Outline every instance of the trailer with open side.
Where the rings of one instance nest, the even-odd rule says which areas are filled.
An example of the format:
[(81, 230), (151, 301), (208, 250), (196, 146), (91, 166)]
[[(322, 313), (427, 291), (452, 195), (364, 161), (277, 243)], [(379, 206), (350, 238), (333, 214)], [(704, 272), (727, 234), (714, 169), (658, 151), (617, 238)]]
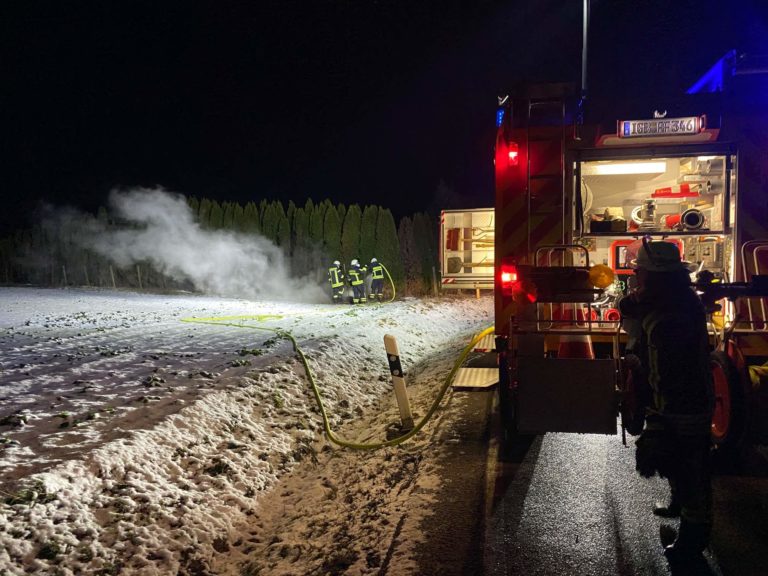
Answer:
[(494, 286), (494, 252), (495, 248), (494, 211), (492, 207), (466, 210), (445, 210), (441, 211), (439, 253), (442, 290), (458, 290), (467, 289), (476, 291), (479, 295), (480, 290), (492, 290)]

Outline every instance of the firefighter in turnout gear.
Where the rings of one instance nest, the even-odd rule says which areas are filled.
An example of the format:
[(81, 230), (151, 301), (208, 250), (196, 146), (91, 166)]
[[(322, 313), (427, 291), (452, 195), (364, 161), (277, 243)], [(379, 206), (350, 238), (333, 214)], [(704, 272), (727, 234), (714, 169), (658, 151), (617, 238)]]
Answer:
[(331, 288), (331, 293), (334, 303), (342, 303), (345, 289), (344, 276), (339, 260), (333, 262), (332, 266), (329, 267), (328, 272), (329, 281)]
[(353, 291), (353, 304), (367, 303), (365, 292), (365, 276), (367, 269), (366, 267), (361, 267), (357, 259), (353, 259), (347, 272), (349, 283)]
[(375, 257), (371, 259), (370, 266), (371, 277), (370, 294), (370, 299), (373, 300), (383, 301), (384, 272), (383, 267)]
[[(652, 242), (644, 241), (636, 261), (637, 289), (618, 303), (623, 316), (640, 322), (642, 343), (640, 359), (651, 390), (650, 406), (646, 409), (645, 427), (636, 443), (636, 463), (638, 472), (646, 478), (657, 474), (668, 479), (671, 490), (670, 503), (657, 505), (653, 514), (667, 518), (680, 517), (680, 526), (674, 543), (668, 544), (674, 536), (670, 526), (662, 527), (662, 544), (666, 544), (664, 552), (670, 562), (687, 564), (701, 562), (701, 554), (708, 544), (712, 525), (712, 498), (709, 456), (713, 398), (706, 319), (704, 307), (690, 284), (689, 271), (674, 244), (662, 241)], [(669, 538), (664, 542), (665, 531)]]

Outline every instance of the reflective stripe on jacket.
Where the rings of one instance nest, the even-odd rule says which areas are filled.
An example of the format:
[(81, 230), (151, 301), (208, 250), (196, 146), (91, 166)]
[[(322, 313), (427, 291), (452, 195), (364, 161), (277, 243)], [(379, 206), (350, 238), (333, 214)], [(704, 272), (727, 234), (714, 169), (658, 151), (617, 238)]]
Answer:
[(357, 286), (363, 284), (364, 280), (360, 270), (353, 268), (348, 271), (348, 275), (350, 282), (350, 286)]
[(343, 275), (338, 267), (332, 267), (328, 269), (329, 279), (332, 288), (342, 287), (343, 283)]
[(379, 264), (374, 264), (371, 269), (372, 275), (372, 279), (376, 280), (380, 279), (384, 279), (384, 275), (382, 266)]

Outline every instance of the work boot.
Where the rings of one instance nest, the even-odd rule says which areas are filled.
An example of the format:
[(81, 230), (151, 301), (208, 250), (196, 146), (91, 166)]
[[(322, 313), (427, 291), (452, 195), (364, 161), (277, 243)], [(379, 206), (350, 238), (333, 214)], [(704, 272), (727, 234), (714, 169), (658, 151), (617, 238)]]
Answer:
[(668, 504), (666, 505), (662, 503), (656, 503), (653, 509), (653, 514), (660, 517), (665, 518), (675, 518), (680, 517), (681, 512), (681, 508), (679, 504), (673, 500)]
[[(663, 553), (671, 566), (684, 567), (691, 567), (705, 563), (703, 551), (695, 548), (682, 546), (676, 542), (664, 548)], [(675, 573), (674, 568), (672, 573)]]
[(673, 526), (666, 524), (660, 524), (659, 531), (660, 541), (662, 545), (665, 549), (676, 541), (678, 535), (677, 531)]

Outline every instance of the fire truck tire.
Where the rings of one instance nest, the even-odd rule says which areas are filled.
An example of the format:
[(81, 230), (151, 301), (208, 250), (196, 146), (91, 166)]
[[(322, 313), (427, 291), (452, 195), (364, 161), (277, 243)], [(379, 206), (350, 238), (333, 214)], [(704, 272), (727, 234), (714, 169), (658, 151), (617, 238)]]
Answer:
[(714, 409), (712, 421), (712, 443), (720, 449), (733, 449), (739, 446), (745, 435), (747, 418), (746, 413), (746, 395), (738, 371), (731, 358), (724, 351), (713, 351), (710, 356), (710, 363), (713, 381)]

